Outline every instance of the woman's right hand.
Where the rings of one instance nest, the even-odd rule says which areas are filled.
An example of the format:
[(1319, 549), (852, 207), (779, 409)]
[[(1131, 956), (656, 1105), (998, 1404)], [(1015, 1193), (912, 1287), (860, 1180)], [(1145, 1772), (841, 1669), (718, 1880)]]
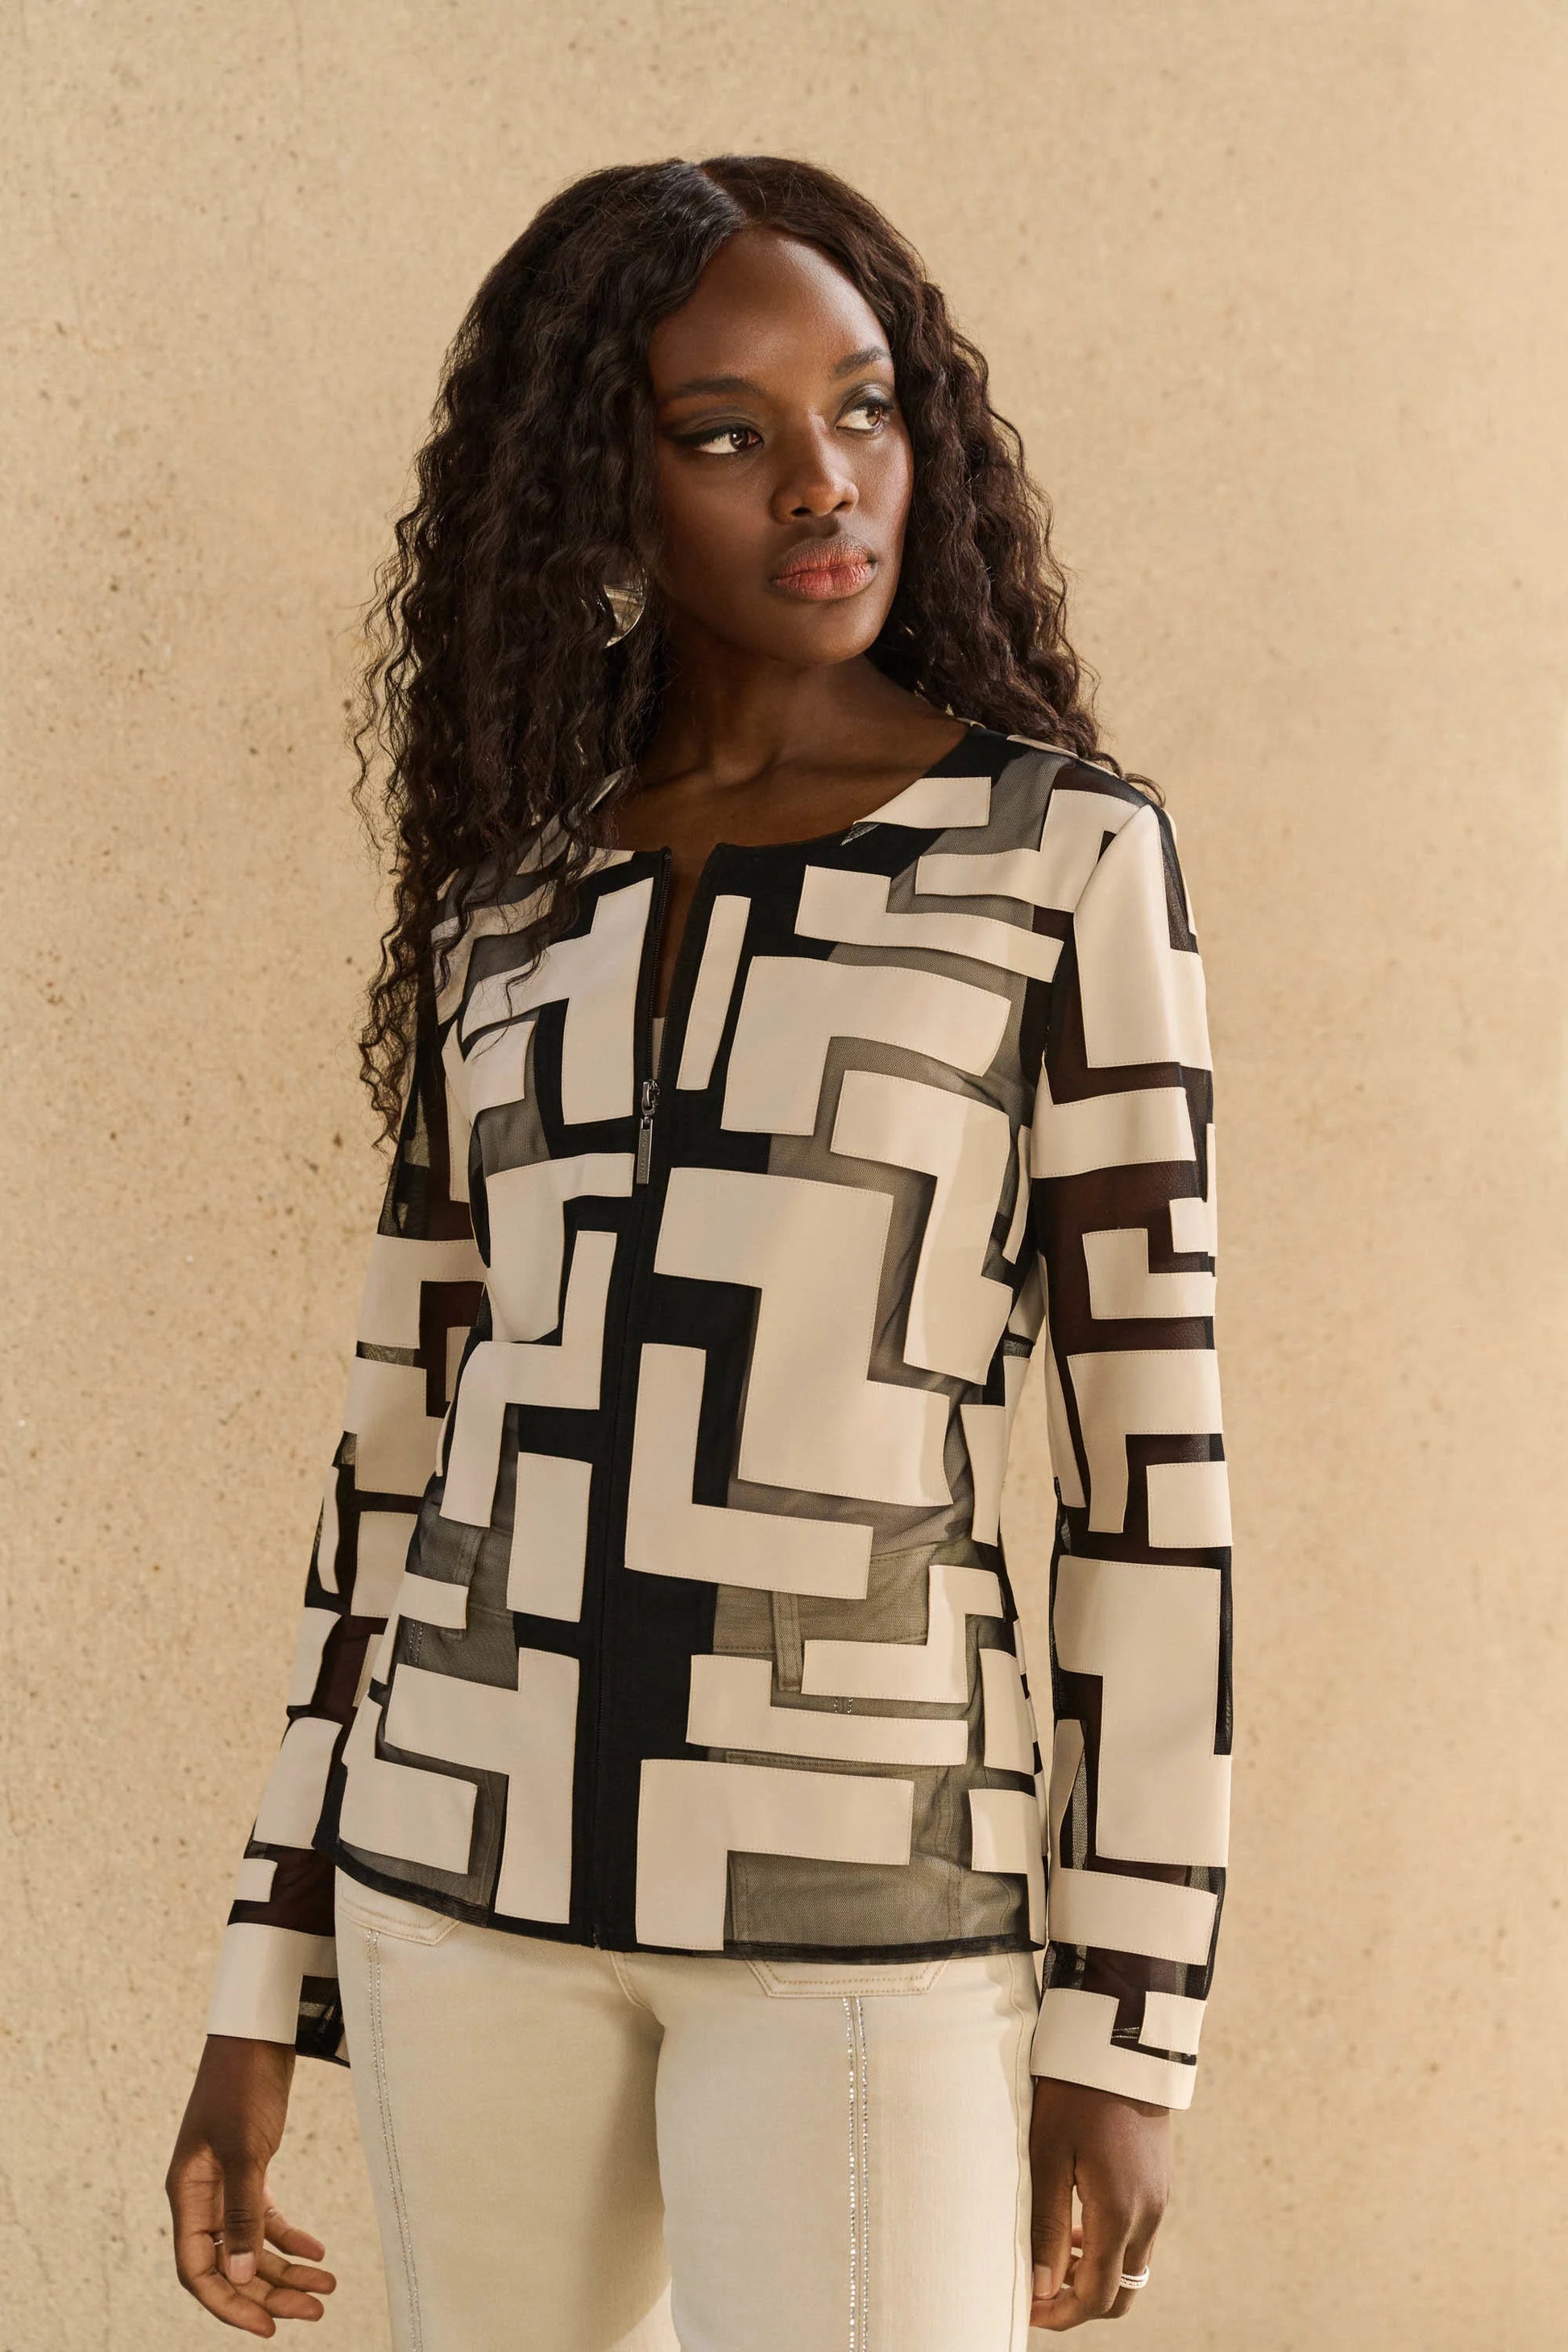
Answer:
[(269, 2199), (267, 2168), (282, 2137), (295, 2058), (294, 2049), (281, 2043), (214, 2035), (207, 2038), (166, 2177), (177, 2270), (182, 2284), (221, 2322), (259, 2336), (271, 2336), (279, 2318), (319, 2319), (336, 2283), (331, 2273), (308, 2265), (325, 2252), (321, 2242), (287, 2221)]

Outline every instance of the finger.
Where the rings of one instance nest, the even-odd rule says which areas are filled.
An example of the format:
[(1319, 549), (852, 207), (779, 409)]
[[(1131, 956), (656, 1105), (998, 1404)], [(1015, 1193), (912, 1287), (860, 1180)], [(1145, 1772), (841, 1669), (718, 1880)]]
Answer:
[(1031, 2325), (1044, 2326), (1043, 2316), (1063, 2288), (1074, 2250), (1073, 2179), (1071, 2163), (1042, 2153), (1032, 2165), (1032, 2215), (1033, 2283)]
[(270, 2280), (259, 2270), (258, 2277), (242, 2292), (275, 2319), (320, 2320), (324, 2315), (324, 2305), (316, 2295), (299, 2284)]
[(189, 2285), (192, 2278), (212, 2270), (216, 2262), (213, 2233), (222, 2230), (222, 2174), (216, 2158), (204, 2148), (176, 2158), (177, 2168), (172, 2166), (165, 2184), (171, 2212), (175, 2264), (183, 2284)]
[(258, 2259), (262, 2248), (262, 2209), (265, 2201), (263, 2167), (245, 2157), (229, 2158), (224, 2168), (223, 2268), (229, 2281), (237, 2287), (247, 2285), (256, 2276)]
[[(258, 2263), (258, 2280), (268, 2289), (285, 2289), (326, 2296), (333, 2292), (337, 2284), (334, 2273), (313, 2266), (298, 2264), (264, 2249)], [(265, 2307), (276, 2309), (276, 2305), (268, 2298)]]
[(239, 2296), (247, 2308), (260, 2313), (270, 2324), (279, 2320), (320, 2320), (324, 2315), (324, 2305), (312, 2292), (297, 2283), (268, 2274), (269, 2263), (280, 2271), (290, 2267), (264, 2251), (258, 2259), (258, 2273), (245, 2286), (230, 2291)]
[(237, 2288), (227, 2280), (215, 2260), (214, 2266), (204, 2273), (194, 2274), (184, 2281), (195, 2300), (225, 2324), (261, 2336), (271, 2336), (276, 2331), (275, 2322), (260, 2304), (252, 2299), (252, 2290)]
[(1087, 2317), (1109, 2317), (1122, 2291), (1120, 2284), (1121, 2274), (1129, 2266), (1125, 2258), (1131, 2233), (1131, 2217), (1091, 2186), (1086, 2191), (1080, 2183), (1083, 2200), (1083, 2247), (1072, 2284), (1071, 2294)]
[(326, 2250), (323, 2242), (301, 2227), (289, 2221), (264, 2190), (263, 2223), (265, 2238), (282, 2252), (318, 2261), (323, 2257)]
[[(1138, 2223), (1131, 2234), (1123, 2252), (1121, 2274), (1135, 2276), (1150, 2269), (1154, 2241), (1158, 2228), (1158, 2218)], [(1142, 2289), (1120, 2286), (1110, 2316), (1118, 2317), (1126, 2315), (1137, 2304)]]
[(320, 2267), (297, 2263), (264, 2248), (258, 2263), (258, 2276), (273, 2284), (301, 2287), (310, 2292), (329, 2294), (335, 2290), (337, 2281), (334, 2273)]
[(228, 2282), (220, 2266), (222, 2219), (222, 2176), (216, 2158), (204, 2149), (199, 2159), (190, 2162), (168, 2183), (176, 2267), (181, 2283), (195, 2300), (226, 2324), (267, 2337), (276, 2332), (273, 2322)]

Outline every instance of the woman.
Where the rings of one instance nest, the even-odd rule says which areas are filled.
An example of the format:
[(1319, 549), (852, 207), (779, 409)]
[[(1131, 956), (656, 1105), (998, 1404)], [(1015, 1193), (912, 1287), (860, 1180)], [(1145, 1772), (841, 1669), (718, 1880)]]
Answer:
[[(1214, 1160), (1202, 976), (1169, 819), (1096, 745), (1039, 502), (969, 344), (904, 240), (850, 187), (798, 161), (731, 157), (600, 171), (556, 195), (486, 279), (459, 333), (383, 596), (365, 732), (389, 746), (398, 892), (363, 1043), (368, 1078), (395, 1147), (307, 1591), (286, 1734), (241, 1867), (201, 2064), (168, 2178), (182, 2281), (219, 2318), (258, 2335), (322, 2312), (321, 2246), (268, 2200), (296, 2051), (352, 2062), (400, 2348), (631, 2352), (994, 2352), (1134, 2306), (1166, 2194), (1171, 2109), (1187, 2103), (1223, 1878), (1228, 1748), (1226, 1480), (1212, 1345)], [(996, 1517), (1013, 1405), (1041, 1339), (1057, 1495), (1049, 1713), (1037, 1743)]]

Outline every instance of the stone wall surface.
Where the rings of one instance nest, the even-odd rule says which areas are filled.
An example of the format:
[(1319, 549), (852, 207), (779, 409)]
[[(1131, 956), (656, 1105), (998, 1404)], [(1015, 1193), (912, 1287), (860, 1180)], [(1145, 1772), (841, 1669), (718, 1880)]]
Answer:
[[(1550, 0), (1003, 0), (848, 14), (820, 0), (294, 5), (21, 4), (0, 24), (5, 715), (4, 1527), (7, 1561), (0, 2333), (2, 2352), (165, 2352), (218, 2339), (173, 2281), (161, 2179), (194, 2063), (234, 1864), (278, 1735), (291, 1637), (382, 1177), (352, 1045), (382, 899), (350, 809), (342, 719), (363, 603), (458, 319), (484, 270), (554, 186), (605, 161), (753, 149), (802, 152), (857, 179), (911, 236), (994, 365), (996, 394), (1050, 495), (1113, 750), (1165, 785), (1209, 965), (1223, 1182), (1219, 1330), (1237, 1514), (1238, 1747), (1234, 1875), (1204, 2068), (1138, 2338), (1149, 2352), (1545, 2352), (1562, 2340), (1565, 1809), (1563, 938), (1568, 16)], [(387, 2324), (346, 2074), (303, 2063), (278, 2179), (342, 2276), (322, 2340), (376, 2352)], [(1009, 1549), (1044, 1654), (1045, 1435), (1031, 1398), (1008, 1501)]]

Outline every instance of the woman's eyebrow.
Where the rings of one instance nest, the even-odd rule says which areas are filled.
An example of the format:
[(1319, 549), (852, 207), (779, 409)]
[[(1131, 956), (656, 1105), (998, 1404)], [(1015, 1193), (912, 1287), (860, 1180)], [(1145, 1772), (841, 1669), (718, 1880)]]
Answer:
[(739, 375), (719, 375), (710, 377), (691, 379), (667, 391), (661, 397), (666, 401), (694, 394), (752, 392), (760, 394), (762, 388), (752, 380)]
[[(731, 374), (691, 379), (670, 388), (659, 396), (662, 401), (668, 401), (699, 394), (752, 393), (761, 397), (766, 396), (763, 387), (748, 377)], [(890, 354), (884, 345), (878, 343), (863, 347), (837, 362), (830, 372), (832, 379), (841, 378), (879, 360), (890, 362)]]

